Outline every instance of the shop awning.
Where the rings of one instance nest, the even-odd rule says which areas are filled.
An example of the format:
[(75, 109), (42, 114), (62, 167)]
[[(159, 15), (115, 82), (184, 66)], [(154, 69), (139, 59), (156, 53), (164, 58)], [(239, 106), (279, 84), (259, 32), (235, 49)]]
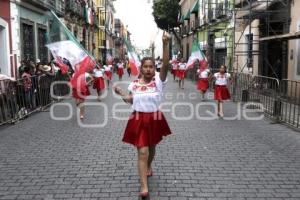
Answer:
[(199, 0), (197, 0), (193, 6), (191, 10), (191, 13), (197, 13), (199, 10)]
[(184, 20), (189, 20), (190, 18), (191, 13), (190, 10), (189, 10), (184, 18)]

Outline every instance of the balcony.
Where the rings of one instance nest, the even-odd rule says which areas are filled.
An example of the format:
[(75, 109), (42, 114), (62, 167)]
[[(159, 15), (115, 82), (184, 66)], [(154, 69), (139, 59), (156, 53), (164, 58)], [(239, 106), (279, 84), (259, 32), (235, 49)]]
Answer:
[(65, 5), (63, 0), (32, 0), (31, 3), (32, 4), (42, 9), (50, 9), (54, 11), (59, 16), (63, 16), (64, 14), (65, 9)]
[(84, 6), (80, 3), (79, 3), (75, 0), (66, 0), (65, 3), (65, 11), (66, 13), (70, 13), (71, 15), (75, 15), (81, 18), (84, 18)]
[(227, 15), (228, 9), (228, 5), (227, 7), (226, 2), (222, 3), (224, 2), (220, 3), (217, 5), (216, 14), (216, 18), (220, 19), (226, 17)]

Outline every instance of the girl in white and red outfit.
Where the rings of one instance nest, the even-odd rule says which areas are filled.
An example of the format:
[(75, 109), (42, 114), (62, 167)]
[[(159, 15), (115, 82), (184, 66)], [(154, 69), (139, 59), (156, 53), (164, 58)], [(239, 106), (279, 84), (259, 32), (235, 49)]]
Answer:
[(119, 77), (120, 82), (122, 79), (122, 77), (124, 73), (124, 65), (121, 61), (119, 64), (118, 62), (118, 69), (117, 73)]
[(218, 101), (218, 115), (219, 117), (223, 117), (224, 116), (223, 107), (223, 101), (226, 100), (230, 99), (230, 95), (229, 91), (227, 87), (228, 82), (231, 78), (230, 74), (226, 72), (226, 67), (225, 65), (221, 65), (219, 72), (214, 74), (215, 84), (214, 99)]
[(90, 85), (93, 80), (92, 76), (88, 73), (85, 73), (81, 74), (73, 74), (73, 76), (71, 80), (72, 90), (72, 95), (75, 100), (77, 108), (79, 108), (80, 112), (80, 119), (82, 119), (84, 118), (85, 110), (83, 103), (84, 103), (86, 97), (90, 95), (91, 94), (89, 88)]
[(186, 63), (184, 63), (184, 59), (182, 58), (180, 63), (179, 64), (177, 74), (178, 79), (179, 77), (179, 88), (184, 89), (184, 81), (186, 73)]
[(128, 94), (124, 93), (119, 87), (115, 87), (115, 92), (121, 96), (125, 102), (132, 104), (134, 111), (131, 115), (124, 134), (123, 141), (124, 142), (134, 145), (137, 149), (138, 153), (138, 168), (141, 184), (141, 189), (140, 196), (145, 197), (149, 196), (147, 178), (153, 175), (151, 164), (154, 158), (155, 152), (155, 147), (163, 138), (163, 137), (172, 134), (163, 113), (159, 111), (159, 107), (161, 100), (164, 87), (165, 86), (169, 62), (169, 44), (170, 36), (164, 32), (163, 37), (163, 63), (160, 72), (155, 72), (155, 62), (153, 58), (143, 58), (140, 70), (141, 77), (130, 84), (128, 88), (130, 93)]
[(93, 83), (93, 88), (97, 90), (98, 97), (98, 101), (101, 101), (100, 97), (102, 93), (102, 90), (106, 89), (105, 88), (104, 73), (104, 69), (99, 68), (101, 67), (96, 67), (93, 72), (94, 72), (93, 74), (94, 78)]
[(210, 70), (208, 69), (207, 62), (204, 60), (199, 63), (199, 60), (197, 60), (195, 64), (195, 65), (200, 67), (199, 68), (197, 71), (198, 79), (197, 84), (197, 88), (200, 92), (202, 96), (202, 100), (204, 100), (206, 91), (208, 90), (209, 86), (209, 80)]
[(112, 72), (113, 66), (111, 65), (107, 65), (109, 66), (104, 65), (105, 74), (107, 78), (107, 85), (109, 89), (110, 82), (112, 79)]
[(176, 60), (172, 62), (172, 69), (173, 79), (175, 82), (177, 75), (177, 73), (179, 64), (180, 63)]

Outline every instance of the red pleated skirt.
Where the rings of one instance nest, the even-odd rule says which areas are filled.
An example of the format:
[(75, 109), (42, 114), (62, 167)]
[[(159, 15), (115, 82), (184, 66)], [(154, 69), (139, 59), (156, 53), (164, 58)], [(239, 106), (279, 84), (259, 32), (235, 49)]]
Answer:
[(93, 84), (93, 88), (98, 90), (102, 90), (105, 89), (105, 85), (104, 78), (102, 77), (98, 77), (100, 78), (95, 78)]
[(124, 72), (123, 68), (118, 68), (117, 73), (120, 77), (121, 76), (125, 73)]
[(177, 74), (177, 69), (172, 69), (171, 73), (176, 76)]
[(83, 88), (79, 90), (78, 90), (75, 88), (72, 89), (72, 95), (75, 99), (79, 99), (82, 100), (87, 96), (91, 95), (90, 91), (88, 87), (89, 86), (87, 86)]
[(112, 78), (112, 72), (110, 71), (105, 71), (105, 74), (110, 81)]
[(182, 80), (183, 79), (185, 78), (185, 70), (177, 70), (177, 77)]
[(227, 100), (231, 98), (229, 91), (226, 85), (217, 85), (215, 86), (214, 95), (214, 99), (217, 100), (221, 100), (219, 101), (226, 100)]
[(209, 87), (209, 83), (208, 79), (204, 78), (200, 79), (199, 79), (197, 83), (197, 88), (200, 92), (201, 91), (205, 93)]
[(165, 118), (162, 112), (159, 111), (155, 112), (148, 113), (138, 112), (134, 111), (130, 116), (129, 120), (126, 127), (124, 135), (122, 140), (123, 142), (131, 144), (139, 148), (143, 147), (147, 147), (157, 145), (163, 138), (163, 137), (171, 134), (171, 131)]

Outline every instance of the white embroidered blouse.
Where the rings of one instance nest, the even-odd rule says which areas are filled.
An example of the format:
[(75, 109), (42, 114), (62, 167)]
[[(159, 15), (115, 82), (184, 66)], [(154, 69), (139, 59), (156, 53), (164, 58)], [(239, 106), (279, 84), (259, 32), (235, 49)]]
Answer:
[(155, 112), (159, 110), (159, 108), (161, 101), (164, 87), (165, 87), (167, 81), (166, 79), (163, 83), (161, 80), (158, 72), (157, 71), (151, 82), (147, 84), (142, 84), (139, 79), (136, 80), (130, 83), (128, 90), (132, 93), (133, 97), (133, 102), (132, 107), (135, 111), (142, 112)]

